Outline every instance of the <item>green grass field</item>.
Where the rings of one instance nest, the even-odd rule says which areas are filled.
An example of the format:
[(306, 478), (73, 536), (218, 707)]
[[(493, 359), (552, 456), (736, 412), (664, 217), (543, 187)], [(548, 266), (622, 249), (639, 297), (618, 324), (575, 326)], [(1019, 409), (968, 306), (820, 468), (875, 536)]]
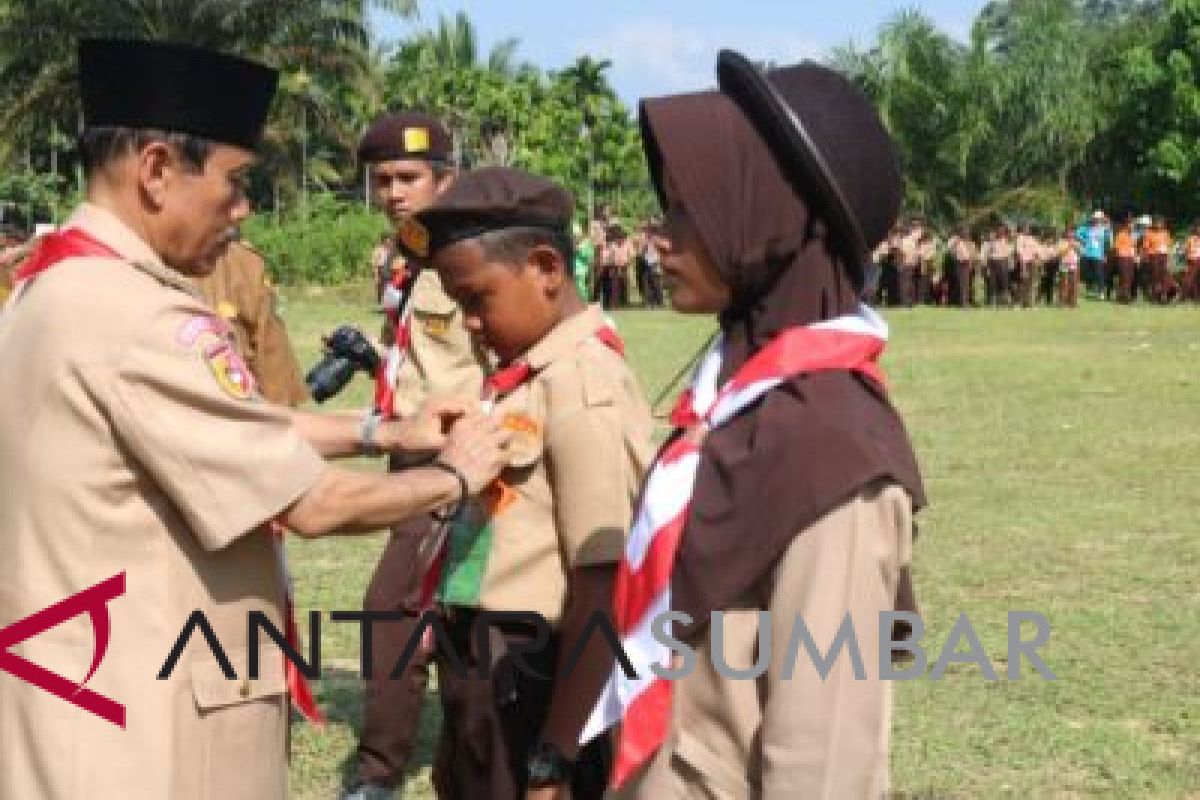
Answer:
[[(891, 759), (894, 789), (902, 797), (1200, 797), (1200, 523), (1200, 308), (1123, 308), (1090, 303), (1073, 312), (1048, 309), (968, 312), (934, 309), (887, 312), (894, 340), (884, 362), (896, 402), (906, 417), (921, 461), (931, 504), (920, 516), (916, 575), (932, 662), (959, 612), (967, 612), (1003, 680), (989, 684), (974, 666), (954, 666), (943, 680), (898, 683)], [(292, 745), (292, 795), (303, 800), (332, 797), (352, 756), (359, 711), (357, 626), (324, 625), (326, 672), (318, 694), (332, 722), (323, 733), (298, 725)], [(381, 536), (294, 544), (291, 552), (300, 609), (356, 609), (383, 541)], [(617, 317), (647, 394), (655, 394), (704, 340), (708, 323), (661, 312), (630, 310)], [(289, 291), (281, 304), (304, 366), (314, 363), (318, 333), (346, 320), (376, 327), (363, 289)], [(1049, 617), (1053, 633), (1042, 654), (1059, 679), (1046, 683), (1026, 668), (1021, 681), (1003, 681), (1009, 610), (1035, 610)], [(437, 718), (434, 702), (427, 704), (423, 742), (402, 797), (431, 798), (427, 775)], [(359, 407), (368, 401), (368, 382), (360, 377), (336, 404)]]

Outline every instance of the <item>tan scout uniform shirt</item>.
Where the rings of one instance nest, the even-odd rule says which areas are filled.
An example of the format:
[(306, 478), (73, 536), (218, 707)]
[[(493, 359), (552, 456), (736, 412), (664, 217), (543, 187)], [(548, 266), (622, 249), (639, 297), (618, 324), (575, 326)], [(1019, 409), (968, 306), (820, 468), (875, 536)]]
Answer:
[(414, 413), (427, 396), (451, 394), (478, 397), (488, 360), (487, 356), (474, 345), (465, 327), (462, 311), (445, 292), (435, 270), (425, 267), (417, 277), (411, 298), (410, 343), (408, 355), (399, 371), (395, 386), (395, 412), (402, 417)]
[(284, 325), (275, 309), (275, 294), (268, 277), (264, 260), (252, 248), (234, 241), (211, 274), (197, 280), (197, 284), (208, 303), (233, 329), (240, 351), (257, 380), (260, 393), (269, 401), (295, 407), (308, 399), (308, 392), (303, 380)]
[(955, 235), (949, 242), (949, 250), (954, 261), (960, 264), (968, 264), (973, 263), (976, 259), (976, 248), (973, 242), (969, 239)]
[[(213, 332), (221, 326), (188, 280), (164, 265), (147, 245), (108, 212), (85, 204), (70, 221), (128, 259), (80, 258), (64, 261), (25, 285), (0, 321), (0, 385), (5, 387), (5, 412), (0, 418), (0, 591), (0, 629), (122, 572), (127, 591), (108, 604), (112, 640), (88, 687), (125, 706), (125, 730), (0, 670), (0, 798), (145, 798), (149, 800), (272, 800), (286, 795), (285, 739), (287, 710), (281, 654), (263, 638), (259, 680), (247, 680), (247, 613), (260, 610), (280, 629), (283, 590), (272, 540), (259, 527), (315, 484), (325, 464), (296, 433), (282, 410), (237, 387), (227, 339)], [(12, 648), (18, 655), (77, 682), (87, 675), (96, 643), (86, 614), (35, 636)], [(194, 634), (168, 680), (155, 680), (190, 613), (203, 610), (239, 678), (226, 681), (199, 633)]]
[[(621, 559), (632, 511), (651, 453), (651, 415), (636, 379), (622, 358), (597, 339), (594, 333), (605, 323), (599, 307), (593, 306), (559, 324), (525, 356), (536, 375), (501, 401), (495, 410), (515, 432), (511, 465), (500, 477), (508, 488), (473, 506), (451, 534), (451, 551), (440, 594), (445, 604), (478, 607), (495, 611), (540, 612), (553, 626), (560, 618), (567, 598), (569, 570), (577, 566), (615, 563)], [(495, 510), (488, 523), (484, 506)]]
[(901, 239), (899, 247), (899, 256), (900, 266), (906, 269), (915, 269), (920, 266), (921, 254), (920, 241), (921, 231), (914, 231), (906, 235)]

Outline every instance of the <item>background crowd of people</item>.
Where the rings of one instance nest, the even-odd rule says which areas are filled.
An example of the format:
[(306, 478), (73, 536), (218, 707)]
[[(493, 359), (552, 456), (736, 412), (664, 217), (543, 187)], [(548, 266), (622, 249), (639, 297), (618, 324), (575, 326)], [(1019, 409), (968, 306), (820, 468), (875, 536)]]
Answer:
[(1081, 289), (1094, 299), (1130, 303), (1137, 299), (1164, 305), (1181, 300), (1200, 301), (1200, 223), (1183, 236), (1174, 234), (1163, 216), (1128, 216), (1115, 226), (1104, 212), (1097, 210), (1081, 223), (1058, 229), (1049, 226), (1000, 224), (975, 230), (963, 225), (945, 237), (919, 217), (898, 225), (872, 255), (878, 277), (870, 292), (870, 302), (891, 306), (939, 305), (954, 306), (1077, 306)]

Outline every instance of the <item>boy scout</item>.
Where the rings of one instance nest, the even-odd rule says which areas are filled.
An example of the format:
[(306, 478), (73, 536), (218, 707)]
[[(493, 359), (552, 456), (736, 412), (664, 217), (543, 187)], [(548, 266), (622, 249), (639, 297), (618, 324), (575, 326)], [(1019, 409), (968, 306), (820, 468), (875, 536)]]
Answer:
[(1007, 226), (1001, 224), (996, 230), (991, 240), (984, 245), (983, 258), (986, 268), (986, 276), (987, 304), (991, 306), (1001, 305), (1008, 306), (1011, 301), (1010, 284), (1009, 279), (1011, 272), (1014, 250)]
[[(383, 209), (394, 229), (383, 271), (386, 281), (381, 300), (387, 319), (384, 331), (389, 367), (378, 378), (376, 411), (382, 415), (403, 417), (412, 414), (430, 394), (454, 394), (477, 397), (487, 357), (473, 344), (464, 327), (461, 310), (445, 293), (436, 272), (404, 257), (396, 245), (396, 234), (410, 217), (426, 207), (455, 180), (450, 134), (435, 117), (416, 112), (401, 112), (377, 118), (361, 139), (356, 156), (369, 175), (377, 205)], [(363, 727), (356, 754), (354, 775), (343, 797), (348, 800), (388, 797), (401, 780), (418, 731), (427, 683), (430, 652), (423, 650), (408, 661), (403, 674), (393, 679), (390, 672), (415, 630), (422, 603), (421, 536), (411, 535), (429, 530), (429, 518), (410, 520), (403, 529), (394, 530), (364, 594), (364, 610), (401, 615), (401, 619), (377, 627), (372, 676), (364, 694)]]
[(263, 258), (252, 248), (239, 240), (231, 243), (210, 274), (199, 278), (196, 282), (202, 294), (218, 315), (227, 321), (235, 336), (239, 352), (245, 359), (258, 384), (260, 393), (269, 401), (287, 406), (298, 406), (308, 399), (308, 391), (304, 383), (283, 322), (276, 311), (276, 301)]
[[(0, 673), (0, 798), (110, 797), (185, 800), (271, 800), (286, 796), (285, 738), (289, 676), (278, 648), (263, 636), (257, 678), (248, 673), (248, 614), (257, 612), (283, 631), (285, 591), (277, 541), (265, 529), (274, 519), (305, 537), (373, 529), (453, 503), (487, 485), (499, 470), (506, 434), (480, 413), (457, 422), (435, 466), (389, 477), (327, 467), (320, 455), (349, 455), (359, 450), (357, 424), (344, 418), (297, 413), (263, 401), (236, 350), (225, 322), (206, 306), (190, 278), (208, 272), (250, 210), (241, 186), (276, 86), (276, 72), (250, 62), (179, 45), (84, 40), (79, 53), (84, 129), (79, 139), (88, 200), (58, 233), (47, 235), (22, 267), (10, 306), (0, 321), (0, 385), (6, 386), (6, 412), (0, 420), (0, 629), (9, 633), (70, 597), (99, 597), (88, 610), (3, 649), (9, 667)], [(440, 421), (423, 416), (379, 428), (375, 443), (391, 449), (441, 447)], [(191, 612), (202, 611), (238, 678), (230, 681), (201, 637), (192, 636), (167, 677), (155, 678)], [(13, 657), (60, 676), (59, 691), (46, 690), (15, 675)]]
[(975, 263), (977, 259), (977, 249), (970, 237), (969, 229), (963, 225), (949, 241), (948, 246), (951, 263), (951, 276), (952, 303), (963, 308), (973, 305), (973, 287)]
[[(475, 503), (450, 531), (438, 597), (457, 652), (465, 655), (470, 676), (453, 671), (443, 650), (437, 660), (444, 721), (433, 777), (439, 796), (452, 799), (554, 797), (569, 786), (575, 800), (601, 797), (606, 779), (606, 741), (580, 752), (576, 742), (612, 660), (603, 643), (592, 639), (576, 667), (565, 674), (560, 670), (595, 613), (609, 614), (614, 566), (621, 556), (631, 509), (649, 455), (650, 415), (639, 386), (620, 354), (621, 346), (597, 307), (584, 305), (571, 275), (573, 197), (555, 183), (514, 170), (490, 167), (462, 177), (401, 233), (402, 246), (418, 257), (429, 256), (450, 295), (462, 306), (469, 331), (487, 346), (502, 366), (487, 379), (484, 392), (514, 436), (509, 465), (485, 502)], [(504, 649), (530, 644), (529, 625), (481, 623), (482, 635), (473, 629), (481, 612), (537, 612), (555, 629), (550, 643), (526, 659), (543, 678), (520, 671)], [(477, 676), (479, 635), (493, 642), (490, 679)]]

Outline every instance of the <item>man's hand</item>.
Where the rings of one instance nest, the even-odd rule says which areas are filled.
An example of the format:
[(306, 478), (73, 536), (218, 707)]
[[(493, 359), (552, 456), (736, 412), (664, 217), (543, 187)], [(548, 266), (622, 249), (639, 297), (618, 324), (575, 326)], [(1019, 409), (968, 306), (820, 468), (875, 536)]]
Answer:
[(530, 789), (526, 791), (525, 800), (571, 800), (572, 793), (569, 786), (556, 786), (537, 789)]
[(413, 416), (400, 420), (391, 420), (381, 424), (376, 434), (376, 441), (379, 449), (387, 453), (418, 454), (424, 453), (433, 454), (445, 447), (448, 440), (448, 433), (458, 420), (479, 410), (479, 401), (470, 398), (453, 396), (430, 397)]
[(508, 457), (506, 450), (511, 434), (500, 426), (500, 421), (481, 413), (472, 413), (459, 419), (450, 431), (446, 443), (439, 457), (440, 461), (456, 469), (466, 479), (469, 495), (479, 494), (495, 479), (507, 464)]

